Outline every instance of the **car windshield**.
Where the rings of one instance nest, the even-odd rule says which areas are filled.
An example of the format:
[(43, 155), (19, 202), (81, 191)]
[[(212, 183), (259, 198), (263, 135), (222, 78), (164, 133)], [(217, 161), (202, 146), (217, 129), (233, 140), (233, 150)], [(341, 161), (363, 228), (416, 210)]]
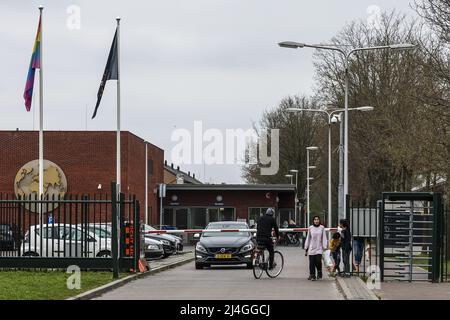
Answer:
[[(204, 234), (203, 232), (203, 237), (249, 237), (251, 233), (247, 232), (205, 232)], [(227, 230), (244, 229), (248, 229), (248, 226), (245, 224), (237, 224), (219, 223), (215, 223), (207, 226), (206, 230), (211, 229), (223, 229)]]
[(147, 231), (151, 231), (158, 230), (149, 225), (145, 224), (144, 226), (144, 230)]
[(97, 236), (101, 238), (111, 238), (111, 234), (110, 230), (106, 227), (100, 227), (96, 226), (94, 227), (90, 227), (88, 228), (90, 232), (94, 233)]

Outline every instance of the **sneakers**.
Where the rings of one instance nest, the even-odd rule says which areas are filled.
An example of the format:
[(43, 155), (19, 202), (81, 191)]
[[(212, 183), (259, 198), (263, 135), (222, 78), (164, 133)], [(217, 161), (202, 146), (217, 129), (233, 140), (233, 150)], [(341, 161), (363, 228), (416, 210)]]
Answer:
[(272, 266), (269, 266), (269, 270), (272, 270), (278, 265), (274, 262)]
[(319, 275), (318, 273), (317, 280), (323, 279), (322, 278), (322, 273), (320, 273)]
[(315, 281), (316, 279), (316, 277), (312, 275), (311, 274), (308, 278), (308, 280)]

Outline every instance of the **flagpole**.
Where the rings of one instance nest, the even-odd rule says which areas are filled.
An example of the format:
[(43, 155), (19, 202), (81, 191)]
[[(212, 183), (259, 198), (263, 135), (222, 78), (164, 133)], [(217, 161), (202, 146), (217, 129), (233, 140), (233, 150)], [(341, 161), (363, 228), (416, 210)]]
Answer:
[(120, 23), (121, 17), (116, 17), (117, 23), (117, 77), (117, 129), (117, 145), (116, 150), (117, 154), (116, 155), (117, 159), (116, 164), (116, 174), (117, 192), (120, 193), (121, 191), (121, 145), (120, 134), (121, 128), (120, 123), (121, 125), (120, 110), (120, 53)]
[[(44, 170), (43, 151), (44, 153), (43, 144), (43, 38), (42, 15), (44, 7), (39, 5), (41, 26), (40, 27), (40, 57), (39, 80), (39, 89), (40, 95), (39, 93), (40, 98), (39, 103), (39, 198), (43, 198), (44, 188), (43, 189), (44, 177)], [(42, 225), (43, 212), (42, 211), (42, 206), (40, 206), (40, 224)]]

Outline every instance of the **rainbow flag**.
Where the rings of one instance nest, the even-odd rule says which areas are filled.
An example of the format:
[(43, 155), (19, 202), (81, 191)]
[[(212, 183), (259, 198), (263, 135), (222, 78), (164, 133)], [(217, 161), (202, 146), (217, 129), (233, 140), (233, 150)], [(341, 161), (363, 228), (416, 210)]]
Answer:
[(33, 92), (35, 73), (35, 69), (40, 69), (41, 61), (41, 16), (40, 16), (38, 28), (32, 54), (28, 72), (26, 84), (24, 94), (23, 96), (25, 100), (25, 104), (27, 111), (30, 111), (31, 107)]

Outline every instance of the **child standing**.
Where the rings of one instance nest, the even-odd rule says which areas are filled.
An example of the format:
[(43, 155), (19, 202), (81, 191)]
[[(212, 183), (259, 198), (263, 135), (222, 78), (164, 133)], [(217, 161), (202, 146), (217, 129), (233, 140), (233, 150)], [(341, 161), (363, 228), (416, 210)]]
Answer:
[(331, 272), (331, 276), (335, 276), (336, 272), (340, 273), (340, 266), (339, 268), (340, 262), (340, 255), (341, 239), (340, 235), (337, 231), (336, 233), (334, 233), (330, 241), (330, 243), (329, 248), (331, 252), (331, 256), (333, 260), (334, 264), (333, 268)]
[(351, 239), (351, 233), (350, 233), (348, 221), (344, 219), (340, 219), (340, 227), (342, 228), (341, 235), (341, 243), (342, 257), (344, 265), (344, 277), (349, 277), (351, 276), (350, 271), (350, 255), (352, 250)]

